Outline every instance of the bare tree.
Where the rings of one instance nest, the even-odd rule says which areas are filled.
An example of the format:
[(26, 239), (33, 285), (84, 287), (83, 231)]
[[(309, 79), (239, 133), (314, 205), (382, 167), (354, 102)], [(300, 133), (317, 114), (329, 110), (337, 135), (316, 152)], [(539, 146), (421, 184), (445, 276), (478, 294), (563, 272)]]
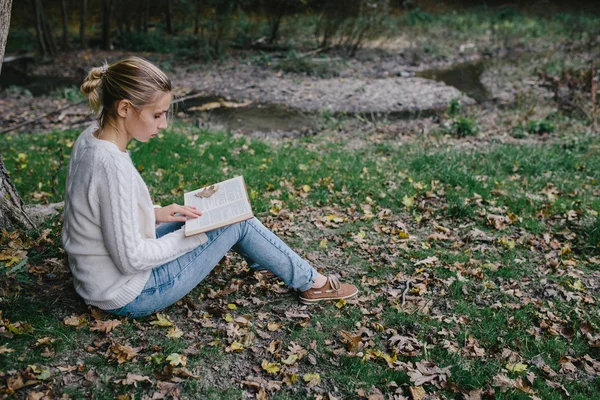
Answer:
[(12, 4), (12, 0), (0, 0), (0, 72), (4, 58), (4, 54), (10, 23), (11, 10)]
[(56, 55), (56, 46), (50, 25), (47, 18), (43, 5), (42, 0), (33, 0), (36, 18), (36, 29), (38, 40), (38, 44), (43, 57), (50, 57)]
[(172, 0), (166, 0), (165, 15), (166, 29), (168, 34), (171, 35), (173, 34), (172, 22), (173, 12), (173, 4)]
[(102, 42), (101, 47), (105, 50), (110, 50), (111, 46), (111, 25), (112, 17), (116, 3), (116, 0), (103, 0), (102, 5)]
[(68, 28), (67, 7), (66, 0), (62, 0), (61, 4), (62, 6), (62, 23), (63, 27), (62, 32), (62, 46), (63, 50), (65, 50), (69, 48), (68, 39)]
[(85, 49), (87, 46), (87, 42), (85, 33), (87, 14), (87, 0), (82, 0), (81, 18), (80, 21), (80, 37), (81, 47)]
[[(23, 209), (23, 203), (4, 165), (2, 157), (0, 154), (0, 227), (7, 229), (11, 229), (15, 227), (32, 228), (33, 224), (29, 219)], [(4, 58), (4, 54), (10, 23), (12, 0), (0, 0), (0, 72)]]
[(195, 0), (195, 7), (194, 26), (194, 35), (197, 35), (199, 32), (199, 25), (202, 3), (201, 5), (201, 0)]

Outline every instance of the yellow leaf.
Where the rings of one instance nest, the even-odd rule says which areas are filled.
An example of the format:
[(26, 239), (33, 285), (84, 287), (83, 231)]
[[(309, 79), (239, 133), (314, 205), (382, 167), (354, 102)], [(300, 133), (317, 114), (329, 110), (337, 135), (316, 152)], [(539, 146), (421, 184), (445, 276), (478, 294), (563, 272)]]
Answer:
[(169, 328), (168, 332), (166, 336), (172, 339), (177, 339), (184, 335), (183, 334), (183, 333), (178, 327), (174, 326), (174, 327)]
[(359, 238), (364, 239), (366, 237), (366, 233), (362, 231), (360, 231), (357, 235)]
[(264, 370), (271, 374), (275, 374), (280, 371), (280, 367), (278, 363), (271, 363), (265, 360), (263, 360), (261, 365)]
[(302, 190), (307, 193), (311, 190), (310, 186), (308, 185), (303, 185)]
[(283, 360), (282, 361), (283, 364), (289, 365), (293, 365), (298, 359), (298, 355), (296, 354), (291, 354), (287, 359)]
[(282, 326), (282, 324), (274, 322), (268, 322), (267, 327), (269, 331), (273, 332), (279, 330)]
[(416, 387), (409, 387), (409, 390), (413, 400), (422, 400), (426, 397), (426, 393), (422, 386), (418, 386)]
[(226, 348), (226, 352), (236, 351), (240, 351), (244, 349), (244, 346), (236, 340), (237, 341), (232, 342), (230, 346)]
[(84, 315), (77, 316), (73, 315), (69, 316), (71, 317), (65, 317), (63, 321), (65, 325), (71, 326), (80, 327), (86, 324), (88, 322), (87, 321)]
[(157, 320), (155, 321), (150, 322), (151, 325), (155, 325), (163, 327), (169, 327), (173, 326), (173, 324), (169, 317), (160, 313), (156, 313)]
[(403, 198), (402, 202), (405, 207), (410, 208), (414, 206), (414, 202), (415, 196), (408, 197), (406, 194)]
[(513, 240), (507, 239), (504, 235), (503, 237), (499, 239), (499, 243), (503, 245), (509, 249), (514, 249), (516, 245), (516, 242)]
[(226, 306), (231, 310), (236, 310), (237, 308), (238, 307), (234, 304), (231, 303)]
[(308, 387), (310, 387), (315, 386), (319, 384), (321, 380), (319, 374), (306, 374), (302, 376), (305, 382), (306, 382)]
[(0, 354), (10, 353), (16, 351), (7, 347), (6, 343), (5, 345), (0, 346)]
[(166, 360), (170, 362), (170, 365), (175, 366), (176, 366), (180, 365), (185, 367), (187, 363), (187, 359), (185, 355), (181, 355), (177, 353), (172, 353), (168, 356), (167, 356)]
[(235, 319), (230, 315), (232, 314), (227, 313), (224, 317), (225, 321), (227, 322), (231, 322)]
[(320, 241), (319, 247), (322, 248), (327, 248), (328, 246), (328, 240), (326, 239), (324, 239)]
[(512, 372), (522, 372), (528, 369), (526, 364), (518, 363), (507, 363), (506, 365), (506, 369)]
[(341, 217), (337, 216), (333, 214), (329, 214), (327, 217), (328, 220), (331, 221), (338, 223), (344, 222), (344, 219)]
[(305, 171), (308, 170), (308, 166), (307, 166), (303, 164), (299, 164), (298, 167), (301, 171)]
[(410, 237), (410, 236), (407, 232), (403, 231), (399, 231), (399, 237), (402, 239), (409, 239)]
[(341, 299), (334, 305), (339, 309), (341, 309), (346, 303), (347, 302), (343, 299)]
[(571, 283), (567, 281), (567, 285), (571, 288), (578, 291), (582, 291), (586, 288), (585, 287), (582, 283), (581, 280), (577, 279), (574, 283)]

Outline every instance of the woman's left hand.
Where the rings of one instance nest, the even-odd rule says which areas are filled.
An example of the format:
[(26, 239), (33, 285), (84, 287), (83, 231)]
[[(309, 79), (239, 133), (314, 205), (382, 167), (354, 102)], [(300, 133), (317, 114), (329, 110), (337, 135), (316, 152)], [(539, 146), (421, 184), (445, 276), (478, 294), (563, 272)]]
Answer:
[[(165, 207), (154, 208), (156, 222), (185, 222), (188, 217), (197, 218), (201, 216), (202, 212), (196, 209), (196, 207), (190, 206), (183, 206), (176, 204), (172, 204)], [(184, 214), (182, 215), (174, 215), (176, 214)]]

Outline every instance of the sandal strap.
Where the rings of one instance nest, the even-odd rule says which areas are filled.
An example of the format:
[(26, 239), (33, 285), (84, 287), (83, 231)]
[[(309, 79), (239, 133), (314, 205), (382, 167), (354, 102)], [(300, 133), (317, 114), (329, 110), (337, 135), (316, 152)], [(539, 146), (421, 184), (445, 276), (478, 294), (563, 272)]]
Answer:
[(340, 290), (341, 286), (341, 285), (338, 278), (334, 275), (331, 275), (327, 277), (331, 288), (337, 291)]

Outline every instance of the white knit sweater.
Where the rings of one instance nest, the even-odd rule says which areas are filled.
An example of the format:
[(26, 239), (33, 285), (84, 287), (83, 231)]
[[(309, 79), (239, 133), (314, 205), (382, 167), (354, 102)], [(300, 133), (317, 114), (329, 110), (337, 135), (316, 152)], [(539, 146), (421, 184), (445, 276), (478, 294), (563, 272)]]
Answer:
[(206, 235), (197, 235), (185, 238), (182, 229), (156, 239), (154, 209), (148, 189), (132, 162), (128, 152), (121, 152), (115, 144), (92, 136), (97, 127), (93, 124), (81, 134), (74, 145), (68, 169), (62, 238), (73, 277), (75, 289), (86, 303), (106, 310), (119, 308), (129, 303), (141, 293), (153, 269), (186, 253), (206, 241)]

